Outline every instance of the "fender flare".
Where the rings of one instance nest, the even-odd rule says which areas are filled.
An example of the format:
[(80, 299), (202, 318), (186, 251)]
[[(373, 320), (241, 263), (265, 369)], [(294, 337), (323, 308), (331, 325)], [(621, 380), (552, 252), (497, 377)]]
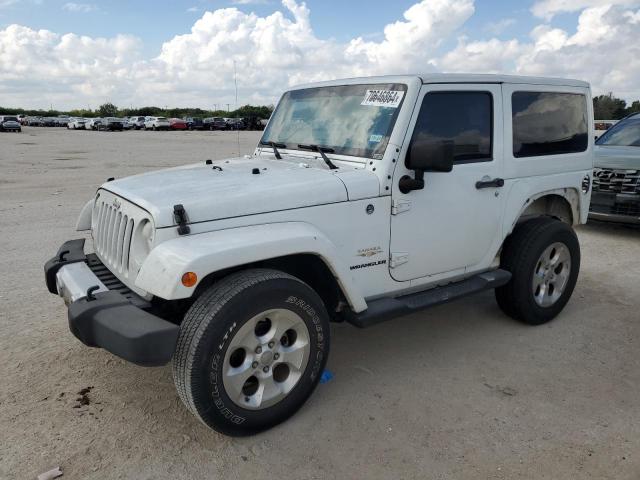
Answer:
[(505, 203), (505, 214), (503, 218), (503, 237), (509, 236), (521, 216), (530, 205), (540, 198), (551, 195), (555, 195), (564, 198), (570, 206), (574, 224), (585, 223), (588, 212), (588, 204), (590, 193), (586, 195), (580, 192), (575, 186), (568, 182), (563, 182), (556, 185), (549, 185), (550, 188), (545, 189), (541, 191), (537, 189), (535, 184), (527, 180), (519, 180), (511, 185), (507, 195), (507, 200)]
[(264, 260), (296, 254), (314, 254), (321, 258), (335, 277), (347, 301), (356, 313), (367, 309), (367, 304), (344, 263), (340, 259), (337, 248), (329, 239), (312, 225), (302, 222), (285, 222), (233, 228), (175, 238), (161, 243), (153, 249), (145, 260), (138, 274), (135, 283), (138, 288), (166, 300), (190, 298), (196, 287), (186, 288), (181, 282), (182, 275), (187, 272), (196, 272), (199, 282), (209, 274), (229, 268)]

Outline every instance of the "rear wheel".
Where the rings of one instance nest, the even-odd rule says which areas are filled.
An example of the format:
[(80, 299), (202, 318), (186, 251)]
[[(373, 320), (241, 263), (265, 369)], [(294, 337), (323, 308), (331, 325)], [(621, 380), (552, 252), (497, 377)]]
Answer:
[(576, 234), (569, 225), (549, 217), (539, 217), (518, 225), (510, 237), (506, 240), (501, 257), (501, 268), (512, 273), (512, 278), (508, 284), (496, 289), (496, 298), (499, 306), (507, 315), (529, 324), (536, 325), (545, 323), (556, 317), (568, 302), (577, 281), (580, 264), (580, 249)]
[(322, 301), (312, 289), (300, 280), (282, 272), (264, 269), (255, 269), (232, 274), (212, 286), (199, 297), (187, 313), (182, 324), (173, 362), (173, 376), (180, 398), (193, 414), (210, 427), (224, 434), (236, 436), (249, 435), (272, 427), (288, 418), (300, 408), (317, 385), (329, 353), (329, 333), (328, 316)]

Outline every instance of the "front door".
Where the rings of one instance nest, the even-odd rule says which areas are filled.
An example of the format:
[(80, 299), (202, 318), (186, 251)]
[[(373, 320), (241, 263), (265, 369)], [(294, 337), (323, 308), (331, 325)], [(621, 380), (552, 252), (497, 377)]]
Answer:
[[(503, 168), (503, 121), (501, 84), (482, 84), (436, 85), (423, 86), (394, 174), (390, 271), (394, 280), (403, 281), (454, 271), (462, 272), (489, 267), (501, 240), (501, 225), (504, 195), (500, 186)], [(454, 145), (454, 166), (451, 172), (424, 172), (425, 189), (401, 193), (397, 184), (403, 175), (415, 175), (403, 163), (413, 137), (433, 142), (452, 141)]]

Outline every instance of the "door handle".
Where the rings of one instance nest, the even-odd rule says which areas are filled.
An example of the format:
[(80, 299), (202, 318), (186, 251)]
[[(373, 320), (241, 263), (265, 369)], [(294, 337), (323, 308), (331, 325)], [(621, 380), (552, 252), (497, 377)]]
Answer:
[(495, 179), (483, 180), (477, 181), (475, 185), (476, 189), (493, 188), (499, 188), (504, 186), (504, 179), (500, 178), (493, 178)]

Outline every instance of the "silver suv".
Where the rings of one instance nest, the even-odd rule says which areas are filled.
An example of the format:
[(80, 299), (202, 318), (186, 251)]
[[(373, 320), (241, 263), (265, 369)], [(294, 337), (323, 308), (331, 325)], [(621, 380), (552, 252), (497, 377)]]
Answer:
[(619, 222), (640, 224), (640, 112), (628, 116), (606, 131), (597, 141), (594, 149), (595, 153), (593, 191), (589, 217), (593, 219)]

